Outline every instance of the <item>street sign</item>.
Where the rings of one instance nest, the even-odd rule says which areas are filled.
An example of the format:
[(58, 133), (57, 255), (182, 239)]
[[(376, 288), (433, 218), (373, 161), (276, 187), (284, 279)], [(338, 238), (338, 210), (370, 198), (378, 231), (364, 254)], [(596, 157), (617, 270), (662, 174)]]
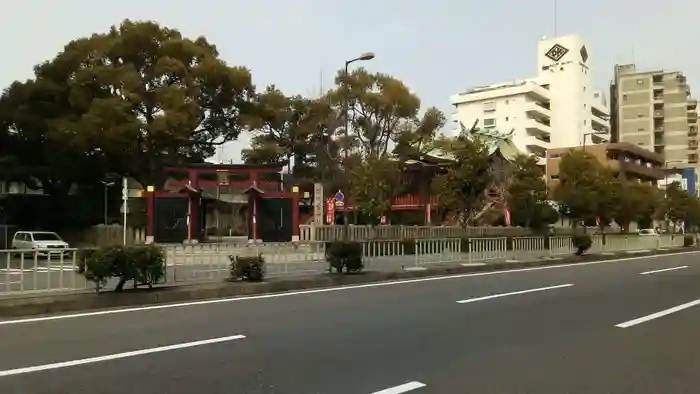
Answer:
[(339, 189), (338, 191), (335, 195), (335, 199), (338, 201), (343, 201), (344, 197), (344, 195)]

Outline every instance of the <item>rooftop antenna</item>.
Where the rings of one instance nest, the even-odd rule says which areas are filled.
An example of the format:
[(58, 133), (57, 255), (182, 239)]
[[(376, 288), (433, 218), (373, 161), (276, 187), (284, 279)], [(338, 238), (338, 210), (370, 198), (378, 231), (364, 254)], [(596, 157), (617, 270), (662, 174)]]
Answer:
[(319, 74), (319, 97), (323, 97), (324, 92), (323, 89), (323, 68), (321, 67)]
[(557, 16), (558, 16), (557, 7), (557, 0), (553, 0), (553, 18), (554, 36), (556, 37), (558, 33)]

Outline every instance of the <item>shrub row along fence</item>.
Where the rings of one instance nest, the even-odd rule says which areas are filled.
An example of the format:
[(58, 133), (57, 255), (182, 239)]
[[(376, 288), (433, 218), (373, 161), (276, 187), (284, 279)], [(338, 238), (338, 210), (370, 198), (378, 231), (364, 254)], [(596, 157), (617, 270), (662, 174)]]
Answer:
[(363, 269), (389, 271), (412, 269), (423, 269), (430, 266), (457, 264), (470, 265), (497, 262), (534, 260), (575, 254), (580, 246), (592, 253), (651, 250), (695, 245), (695, 236), (664, 236), (609, 235), (588, 237), (586, 243), (577, 237), (563, 236), (541, 237), (486, 237), (390, 240), (279, 243), (251, 244), (216, 243), (194, 245), (158, 246), (119, 246), (45, 253), (29, 250), (0, 250), (0, 294), (12, 294), (85, 290), (121, 289), (125, 286), (151, 286), (161, 283), (186, 283), (227, 280), (260, 280), (265, 276), (287, 276), (320, 273), (329, 271), (356, 272)]

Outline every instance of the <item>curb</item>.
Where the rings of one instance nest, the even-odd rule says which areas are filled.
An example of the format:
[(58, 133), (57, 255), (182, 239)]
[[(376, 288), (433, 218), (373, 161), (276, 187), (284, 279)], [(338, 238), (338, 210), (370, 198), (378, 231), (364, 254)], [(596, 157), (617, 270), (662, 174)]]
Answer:
[(369, 271), (357, 274), (342, 275), (334, 274), (321, 274), (307, 277), (287, 278), (278, 278), (259, 283), (223, 282), (159, 287), (151, 290), (145, 289), (127, 290), (119, 293), (111, 292), (96, 293), (88, 292), (64, 294), (38, 295), (26, 297), (0, 298), (0, 317), (13, 317), (52, 314), (62, 312), (69, 312), (160, 304), (284, 292), (296, 290), (324, 288), (405, 279), (507, 270), (544, 266), (551, 266), (630, 258), (700, 251), (700, 247), (686, 247), (655, 252), (647, 251), (631, 253), (601, 254), (577, 256), (569, 256), (555, 260), (543, 260), (520, 262), (504, 262), (481, 265), (438, 267), (427, 268), (423, 270), (410, 270), (391, 272)]

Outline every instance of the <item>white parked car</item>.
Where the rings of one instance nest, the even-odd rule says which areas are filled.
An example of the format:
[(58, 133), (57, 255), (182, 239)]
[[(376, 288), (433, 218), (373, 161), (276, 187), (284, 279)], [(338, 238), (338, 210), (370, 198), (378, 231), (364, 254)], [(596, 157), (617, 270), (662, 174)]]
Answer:
[(55, 232), (31, 231), (19, 231), (15, 233), (12, 242), (12, 249), (28, 251), (37, 251), (40, 255), (57, 254), (64, 253), (65, 249), (69, 248), (69, 244), (63, 240)]
[(660, 234), (654, 229), (640, 229), (639, 231), (638, 229), (638, 234), (641, 236), (659, 236)]

